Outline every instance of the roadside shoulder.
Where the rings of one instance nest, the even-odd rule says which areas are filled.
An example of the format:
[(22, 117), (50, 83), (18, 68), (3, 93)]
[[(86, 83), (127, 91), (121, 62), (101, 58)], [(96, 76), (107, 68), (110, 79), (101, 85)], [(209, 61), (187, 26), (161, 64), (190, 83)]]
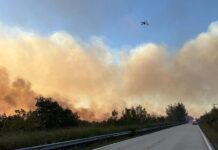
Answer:
[(206, 143), (208, 150), (215, 150), (211, 144), (206, 136), (200, 127), (201, 126), (198, 126), (201, 134), (203, 138), (205, 143)]

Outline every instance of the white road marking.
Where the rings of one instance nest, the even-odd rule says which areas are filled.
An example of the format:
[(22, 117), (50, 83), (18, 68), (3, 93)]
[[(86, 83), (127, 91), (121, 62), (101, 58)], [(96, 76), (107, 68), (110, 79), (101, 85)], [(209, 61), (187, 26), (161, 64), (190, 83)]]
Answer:
[(209, 141), (205, 135), (202, 131), (200, 127), (199, 128), (200, 132), (208, 148), (208, 150), (214, 150), (209, 142)]

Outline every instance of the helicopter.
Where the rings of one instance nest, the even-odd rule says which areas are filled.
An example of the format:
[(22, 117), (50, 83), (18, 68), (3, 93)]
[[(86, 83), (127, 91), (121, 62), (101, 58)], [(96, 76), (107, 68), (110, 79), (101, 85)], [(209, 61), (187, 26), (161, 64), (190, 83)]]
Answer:
[(141, 25), (149, 25), (148, 21), (143, 21), (142, 20)]

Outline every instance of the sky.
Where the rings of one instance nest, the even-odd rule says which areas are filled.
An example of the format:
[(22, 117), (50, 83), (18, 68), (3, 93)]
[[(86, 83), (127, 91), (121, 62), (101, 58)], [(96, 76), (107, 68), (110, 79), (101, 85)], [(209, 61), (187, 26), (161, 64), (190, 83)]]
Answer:
[[(0, 0), (0, 21), (7, 25), (14, 26), (18, 26), (44, 34), (50, 34), (59, 31), (65, 31), (79, 38), (86, 40), (93, 36), (101, 37), (112, 47), (116, 49), (122, 48), (124, 46), (135, 46), (141, 43), (148, 42), (162, 43), (165, 44), (174, 50), (182, 46), (184, 42), (194, 37), (199, 33), (206, 30), (209, 24), (213, 21), (217, 19), (217, 10), (218, 2), (215, 0), (191, 0), (193, 1), (185, 0), (138, 0), (134, 1), (130, 0), (102, 0), (93, 0), (91, 1), (83, 0), (15, 0), (11, 1), (5, 0)], [(140, 22), (146, 20), (151, 24), (148, 27), (140, 26)]]
[[(52, 96), (62, 104), (78, 112), (82, 119), (101, 120), (109, 116), (112, 109), (120, 111), (125, 107), (140, 104), (147, 108), (149, 112), (160, 115), (164, 114), (167, 105), (183, 101), (191, 115), (198, 117), (211, 109), (213, 103), (217, 103), (218, 75), (217, 67), (218, 63), (218, 15), (216, 11), (218, 6), (218, 0), (199, 0), (187, 1), (171, 0), (159, 1), (155, 0), (149, 1), (139, 0), (133, 1), (125, 0), (94, 0), (90, 1), (80, 0), (71, 1), (67, 0), (16, 0), (12, 1), (0, 0), (0, 102), (1, 113), (13, 113), (14, 109), (23, 108), (27, 110), (34, 109), (34, 98), (39, 95)], [(149, 26), (141, 26), (140, 22), (145, 20), (149, 22)]]

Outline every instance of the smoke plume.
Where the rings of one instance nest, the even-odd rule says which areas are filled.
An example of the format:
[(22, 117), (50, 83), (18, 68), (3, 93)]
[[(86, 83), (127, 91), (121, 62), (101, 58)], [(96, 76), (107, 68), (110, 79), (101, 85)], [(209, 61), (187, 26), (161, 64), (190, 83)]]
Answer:
[(203, 33), (185, 43), (181, 49), (175, 54), (171, 54), (166, 46), (153, 43), (148, 43), (142, 44), (130, 50), (120, 51), (119, 56), (114, 56), (113, 50), (99, 38), (92, 38), (88, 41), (83, 41), (75, 38), (66, 32), (57, 32), (47, 36), (31, 31), (27, 31), (17, 27), (8, 27), (4, 25), (0, 25), (0, 65), (2, 66), (0, 70), (0, 104), (1, 112), (11, 113), (16, 108), (34, 109), (34, 97), (39, 93), (46, 96), (52, 96), (60, 100), (61, 103), (77, 111), (83, 119), (98, 120), (109, 116), (112, 109), (120, 110), (127, 106), (141, 104), (151, 112), (158, 114), (163, 114), (167, 105), (176, 102), (182, 102), (187, 106), (188, 110), (191, 115), (198, 116), (211, 108), (212, 104), (216, 102), (218, 97), (216, 90), (218, 89), (218, 22), (213, 22), (209, 27), (208, 31)]

